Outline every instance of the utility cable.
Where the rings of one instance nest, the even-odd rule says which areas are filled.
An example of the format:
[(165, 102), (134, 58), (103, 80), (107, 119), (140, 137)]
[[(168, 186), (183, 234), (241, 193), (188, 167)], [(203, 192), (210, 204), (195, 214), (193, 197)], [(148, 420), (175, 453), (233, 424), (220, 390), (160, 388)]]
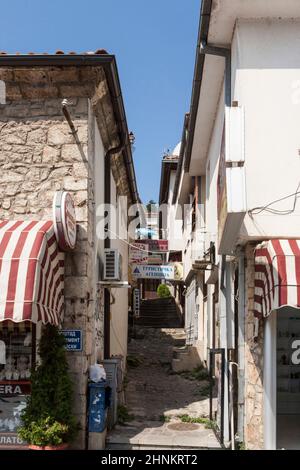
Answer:
[[(293, 213), (295, 209), (297, 201), (297, 197), (300, 193), (299, 189), (300, 187), (300, 182), (297, 187), (295, 192), (289, 195), (276, 200), (271, 202), (265, 206), (257, 207), (248, 211), (249, 215), (257, 215), (264, 211), (269, 212), (275, 215), (287, 215)], [(292, 198), (290, 197), (294, 197), (293, 207), (290, 209), (284, 210), (280, 210), (269, 208), (274, 204), (280, 202), (287, 199)]]

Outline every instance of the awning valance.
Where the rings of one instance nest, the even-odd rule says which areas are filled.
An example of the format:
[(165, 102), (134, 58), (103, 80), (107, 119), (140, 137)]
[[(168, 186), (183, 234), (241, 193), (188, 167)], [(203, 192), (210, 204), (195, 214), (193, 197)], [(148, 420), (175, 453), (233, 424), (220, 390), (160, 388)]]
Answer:
[(255, 315), (259, 317), (264, 316), (268, 316), (272, 311), (285, 306), (300, 308), (300, 240), (277, 240), (266, 241), (257, 246), (255, 253), (255, 291), (254, 295), (255, 311)]
[(30, 321), (34, 323), (40, 320), (44, 323), (59, 324), (61, 320), (64, 306), (64, 254), (59, 251), (57, 244), (52, 221), (0, 221), (0, 321), (11, 320), (15, 322)]

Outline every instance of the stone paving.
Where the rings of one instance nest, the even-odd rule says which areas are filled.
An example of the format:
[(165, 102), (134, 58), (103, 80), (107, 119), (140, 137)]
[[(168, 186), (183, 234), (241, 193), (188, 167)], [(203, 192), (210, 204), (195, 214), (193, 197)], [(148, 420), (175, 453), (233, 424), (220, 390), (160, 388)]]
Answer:
[(128, 384), (126, 390), (126, 405), (133, 420), (122, 426), (118, 425), (108, 436), (107, 447), (117, 449), (146, 449), (150, 448), (161, 449), (169, 448), (218, 449), (220, 445), (212, 429), (208, 429), (202, 424), (182, 423), (178, 416), (183, 415), (208, 418), (209, 410), (209, 401), (207, 395), (208, 381), (187, 380), (182, 374), (174, 374), (171, 369), (171, 362), (173, 354), (173, 347), (178, 347), (184, 344), (185, 335), (183, 329), (163, 329), (139, 328), (135, 337), (129, 342), (128, 355), (135, 363), (136, 367), (128, 367), (127, 378)]

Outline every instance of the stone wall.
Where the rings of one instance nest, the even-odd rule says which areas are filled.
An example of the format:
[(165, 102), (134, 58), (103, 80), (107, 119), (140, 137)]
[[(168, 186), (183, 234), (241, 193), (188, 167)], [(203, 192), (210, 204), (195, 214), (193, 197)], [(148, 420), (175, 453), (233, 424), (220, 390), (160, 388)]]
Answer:
[(262, 319), (259, 323), (259, 334), (258, 338), (254, 338), (254, 327), (255, 323), (254, 310), (254, 251), (255, 245), (248, 244), (245, 251), (245, 297), (246, 301), (245, 318), (245, 443), (247, 449), (263, 449), (264, 445), (263, 412), (263, 402), (264, 398), (263, 389), (263, 330)]
[[(74, 197), (78, 224), (78, 239), (75, 252), (66, 254), (65, 279), (65, 306), (64, 327), (82, 329), (84, 341), (83, 353), (69, 353), (71, 375), (75, 385), (74, 409), (76, 416), (82, 428), (75, 447), (84, 447), (85, 441), (87, 372), (93, 351), (94, 337), (94, 312), (95, 284), (92, 278), (93, 268), (91, 264), (93, 258), (93, 233), (91, 229), (91, 218), (92, 186), (89, 181), (89, 172), (67, 124), (61, 113), (61, 99), (51, 99), (28, 101), (9, 102), (1, 109), (0, 140), (0, 219), (47, 220), (52, 219), (52, 206), (54, 193), (58, 190), (69, 190)], [(70, 111), (75, 118), (74, 121), (84, 153), (88, 156), (88, 106), (87, 98), (74, 99)]]
[[(96, 287), (97, 277), (95, 239), (95, 177), (100, 185), (105, 183), (100, 175), (95, 175), (95, 153), (93, 127), (96, 120), (105, 151), (120, 144), (110, 95), (103, 70), (95, 67), (45, 67), (37, 68), (0, 68), (0, 80), (4, 80), (6, 85), (6, 105), (0, 105), (0, 219), (31, 220), (52, 220), (52, 206), (54, 193), (58, 190), (66, 190), (72, 194), (75, 200), (77, 224), (77, 244), (74, 252), (66, 254), (65, 275), (65, 305), (64, 328), (74, 328), (83, 330), (83, 352), (67, 353), (75, 389), (74, 411), (81, 428), (73, 448), (84, 448), (86, 443), (86, 418), (88, 366), (96, 360), (100, 360), (103, 347), (103, 289)], [(128, 196), (130, 187), (123, 158), (116, 154), (112, 159), (112, 170), (118, 193)], [(68, 98), (70, 103), (68, 107), (75, 127), (80, 145), (76, 144), (68, 124), (62, 114), (61, 103), (63, 98)]]

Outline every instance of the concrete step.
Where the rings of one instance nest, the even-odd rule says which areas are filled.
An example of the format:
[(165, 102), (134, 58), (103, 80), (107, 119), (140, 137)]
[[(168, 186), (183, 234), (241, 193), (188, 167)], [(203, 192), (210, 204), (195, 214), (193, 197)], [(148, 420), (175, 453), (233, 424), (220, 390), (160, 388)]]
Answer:
[(214, 433), (211, 429), (207, 429), (201, 424), (190, 426), (186, 430), (180, 428), (189, 425), (176, 422), (175, 428), (173, 423), (163, 423), (156, 421), (151, 421), (145, 420), (144, 422), (134, 426), (130, 425), (122, 427), (118, 426), (107, 437), (106, 449), (154, 449), (181, 449), (216, 450), (221, 448), (219, 443)]

